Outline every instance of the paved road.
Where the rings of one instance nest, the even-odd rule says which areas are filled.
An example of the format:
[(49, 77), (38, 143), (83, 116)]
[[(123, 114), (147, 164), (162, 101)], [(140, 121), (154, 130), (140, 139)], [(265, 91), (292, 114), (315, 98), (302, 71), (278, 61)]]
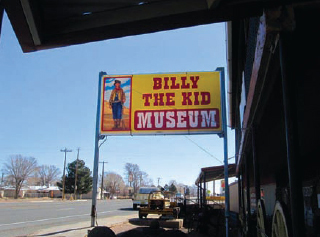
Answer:
[[(0, 237), (7, 237), (26, 236), (44, 228), (63, 225), (73, 224), (84, 221), (88, 221), (88, 228), (91, 223), (90, 213), (91, 211), (91, 200), (86, 201), (42, 201), (16, 202), (0, 203)], [(102, 201), (98, 200), (97, 209), (98, 216), (97, 220), (99, 225), (99, 218), (105, 217), (130, 215), (134, 214), (132, 207), (132, 200), (108, 200)]]

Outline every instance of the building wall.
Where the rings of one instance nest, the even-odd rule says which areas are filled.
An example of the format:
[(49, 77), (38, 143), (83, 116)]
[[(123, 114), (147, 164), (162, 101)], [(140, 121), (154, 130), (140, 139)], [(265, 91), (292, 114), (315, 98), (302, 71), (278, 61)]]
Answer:
[(237, 181), (233, 183), (232, 182), (229, 186), (230, 200), (230, 211), (237, 213), (239, 213), (239, 205), (238, 188), (238, 183)]
[[(15, 194), (15, 190), (13, 189), (5, 189), (3, 193), (3, 197), (12, 198), (14, 198)], [(18, 197), (23, 198), (24, 196), (25, 192), (24, 190), (20, 190)]]
[(273, 215), (273, 211), (276, 200), (276, 185), (274, 182), (273, 184), (263, 185), (262, 184), (261, 188), (263, 195), (262, 200), (263, 198), (265, 206), (266, 214), (266, 215), (271, 216)]

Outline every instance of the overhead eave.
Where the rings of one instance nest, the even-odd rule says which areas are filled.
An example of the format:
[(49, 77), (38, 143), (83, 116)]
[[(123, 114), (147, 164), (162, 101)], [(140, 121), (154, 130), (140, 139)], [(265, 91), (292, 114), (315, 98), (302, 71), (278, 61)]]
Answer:
[[(139, 5), (135, 5), (128, 7), (92, 12), (86, 12), (83, 6), (82, 13), (77, 15), (71, 14), (64, 17), (58, 17), (65, 11), (66, 6), (60, 2), (56, 3), (55, 8), (56, 16), (53, 12), (49, 18), (43, 11), (52, 11), (52, 7), (45, 5), (45, 1), (35, 0), (2, 0), (3, 5), (13, 27), (23, 51), (30, 52), (39, 50), (65, 46), (134, 35), (149, 33), (186, 27), (238, 19), (245, 17), (260, 15), (266, 2), (261, 0), (250, 1), (240, 0), (163, 0), (159, 1), (151, 0)], [(108, 5), (108, 1), (102, 2)], [(71, 2), (76, 6), (77, 2)]]
[(27, 20), (26, 16), (24, 12), (21, 4), (20, 1), (4, 1), (2, 0), (2, 3), (13, 27), (13, 29), (16, 35), (18, 40), (21, 47), (24, 52), (29, 52), (34, 51), (36, 50), (36, 46), (33, 40)]
[[(201, 182), (210, 182), (215, 180), (224, 179), (224, 165), (220, 166), (216, 166), (208, 167), (201, 168), (200, 174), (199, 175), (195, 182), (196, 186), (197, 185)], [(228, 171), (229, 177), (233, 177), (235, 176), (236, 166), (235, 164), (229, 164), (228, 167)]]
[(238, 154), (237, 173), (239, 172), (239, 168), (244, 160), (244, 154), (247, 148), (248, 140), (250, 142), (251, 130), (258, 121), (266, 102), (268, 88), (272, 87), (275, 76), (272, 74), (276, 72), (270, 66), (269, 68), (271, 60), (276, 49), (280, 31), (285, 29), (287, 23), (283, 23), (283, 18), (282, 14), (286, 11), (284, 7), (275, 9), (266, 10), (260, 20), (260, 24), (258, 29), (255, 52), (249, 89), (247, 97), (246, 106), (243, 117), (242, 132), (241, 140)]
[(30, 3), (29, 0), (21, 0), (21, 6), (27, 22), (29, 29), (33, 42), (34, 45), (37, 46), (41, 45), (41, 42), (38, 29), (36, 25), (32, 10), (31, 9)]
[(228, 111), (229, 125), (233, 130), (235, 127), (235, 116), (233, 102), (233, 90), (232, 88), (233, 84), (232, 80), (233, 76), (232, 70), (233, 68), (232, 63), (233, 59), (232, 55), (233, 53), (232, 40), (232, 21), (231, 23), (230, 21), (226, 23), (226, 35), (227, 45), (226, 43), (227, 51), (227, 67), (229, 80), (228, 81)]

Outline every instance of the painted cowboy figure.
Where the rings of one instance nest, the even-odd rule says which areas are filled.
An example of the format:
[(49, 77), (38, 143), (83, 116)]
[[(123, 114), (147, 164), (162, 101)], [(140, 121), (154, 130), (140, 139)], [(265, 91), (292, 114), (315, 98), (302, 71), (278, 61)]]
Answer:
[(113, 129), (117, 129), (121, 127), (120, 126), (122, 120), (123, 104), (125, 103), (126, 99), (125, 94), (123, 90), (120, 86), (121, 85), (121, 81), (117, 80), (116, 79), (114, 83), (115, 86), (116, 87), (112, 90), (109, 101), (109, 106), (112, 111), (114, 123), (114, 125)]

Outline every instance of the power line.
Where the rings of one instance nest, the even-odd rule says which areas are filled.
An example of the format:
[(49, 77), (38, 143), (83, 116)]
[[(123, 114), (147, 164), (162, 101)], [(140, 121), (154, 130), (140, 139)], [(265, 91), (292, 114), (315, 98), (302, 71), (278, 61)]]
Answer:
[(214, 156), (209, 152), (205, 149), (199, 145), (194, 141), (189, 138), (190, 137), (185, 136), (185, 138), (186, 138), (194, 144), (200, 149), (216, 160), (222, 164), (224, 163), (216, 157)]

